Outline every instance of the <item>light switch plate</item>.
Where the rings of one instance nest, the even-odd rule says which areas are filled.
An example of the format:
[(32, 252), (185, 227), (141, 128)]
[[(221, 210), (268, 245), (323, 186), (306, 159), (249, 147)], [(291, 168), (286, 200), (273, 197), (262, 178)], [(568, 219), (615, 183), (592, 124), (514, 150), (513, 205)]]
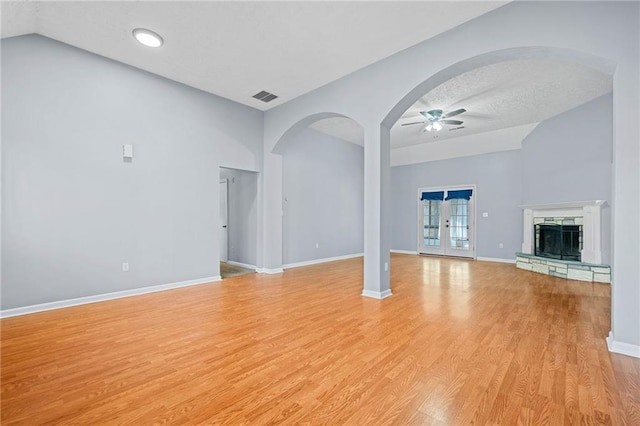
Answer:
[(130, 144), (123, 144), (123, 158), (126, 159), (132, 159), (133, 157), (133, 146)]

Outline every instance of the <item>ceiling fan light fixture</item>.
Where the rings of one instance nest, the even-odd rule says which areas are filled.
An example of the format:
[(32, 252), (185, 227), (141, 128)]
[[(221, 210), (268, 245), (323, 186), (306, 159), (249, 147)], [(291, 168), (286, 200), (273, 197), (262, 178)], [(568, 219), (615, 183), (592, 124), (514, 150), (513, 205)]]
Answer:
[(137, 28), (132, 31), (132, 33), (135, 39), (140, 43), (146, 46), (155, 48), (159, 47), (163, 45), (163, 38), (158, 34), (150, 30), (142, 28)]
[(437, 131), (439, 132), (443, 128), (441, 124), (439, 122), (435, 122), (433, 125), (433, 128)]
[(433, 129), (433, 125), (431, 123), (427, 125), (425, 129), (427, 131), (431, 131)]

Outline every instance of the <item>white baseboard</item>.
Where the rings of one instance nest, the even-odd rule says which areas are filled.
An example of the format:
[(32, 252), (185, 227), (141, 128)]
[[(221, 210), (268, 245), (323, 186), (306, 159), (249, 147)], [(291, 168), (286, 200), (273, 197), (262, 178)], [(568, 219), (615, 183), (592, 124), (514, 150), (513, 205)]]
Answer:
[(361, 296), (377, 299), (383, 299), (391, 296), (392, 294), (391, 290), (386, 290), (382, 292), (380, 292), (369, 290), (364, 289), (362, 292)]
[(0, 311), (0, 318), (5, 318), (22, 315), (87, 304), (128, 297), (190, 286), (209, 283), (222, 280), (220, 276), (214, 276), (161, 285), (144, 287), (140, 288), (89, 296), (46, 303), (16, 308), (8, 309)]
[(247, 264), (239, 262), (227, 260), (226, 263), (237, 266), (242, 267), (248, 269), (257, 270), (257, 267), (254, 265)]
[(419, 253), (416, 251), (400, 250), (396, 250), (392, 249), (389, 251), (392, 253), (405, 254), (416, 255)]
[(477, 257), (476, 260), (481, 261), (493, 262), (504, 263), (515, 264), (517, 260), (513, 259), (496, 258), (486, 257)]
[(353, 254), (333, 257), (327, 258), (318, 259), (307, 261), (292, 263), (283, 265), (283, 269), (287, 269), (317, 264), (335, 261), (348, 259), (352, 258), (361, 257), (365, 254), (362, 253), (356, 253), (358, 254)]
[(611, 331), (606, 339), (607, 345), (610, 352), (621, 354), (637, 358), (640, 358), (640, 346), (618, 341), (615, 340)]
[(276, 274), (284, 272), (283, 268), (272, 268), (274, 269), (266, 268), (256, 268), (256, 273)]

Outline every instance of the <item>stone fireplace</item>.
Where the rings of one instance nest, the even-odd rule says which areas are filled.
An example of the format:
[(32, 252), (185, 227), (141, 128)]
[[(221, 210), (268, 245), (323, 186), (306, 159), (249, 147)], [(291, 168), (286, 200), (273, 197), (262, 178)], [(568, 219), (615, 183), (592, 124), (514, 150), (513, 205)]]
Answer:
[(560, 277), (585, 281), (610, 282), (610, 267), (602, 264), (601, 241), (601, 210), (604, 200), (523, 206), (523, 237), (522, 252), (516, 254), (516, 264), (518, 268)]

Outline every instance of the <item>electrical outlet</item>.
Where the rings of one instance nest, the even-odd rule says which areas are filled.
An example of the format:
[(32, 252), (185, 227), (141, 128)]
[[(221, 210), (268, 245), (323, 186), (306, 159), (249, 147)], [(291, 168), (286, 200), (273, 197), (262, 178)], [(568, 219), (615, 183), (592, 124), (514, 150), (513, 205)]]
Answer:
[(504, 248), (504, 244), (503, 243), (499, 243), (499, 247), (500, 249)]
[(384, 265), (384, 270), (387, 271), (388, 271), (388, 262), (385, 262)]
[(315, 246), (317, 250), (319, 247), (319, 243), (315, 243), (317, 244)]
[(129, 263), (122, 263), (122, 271), (124, 272), (128, 272), (129, 270)]

